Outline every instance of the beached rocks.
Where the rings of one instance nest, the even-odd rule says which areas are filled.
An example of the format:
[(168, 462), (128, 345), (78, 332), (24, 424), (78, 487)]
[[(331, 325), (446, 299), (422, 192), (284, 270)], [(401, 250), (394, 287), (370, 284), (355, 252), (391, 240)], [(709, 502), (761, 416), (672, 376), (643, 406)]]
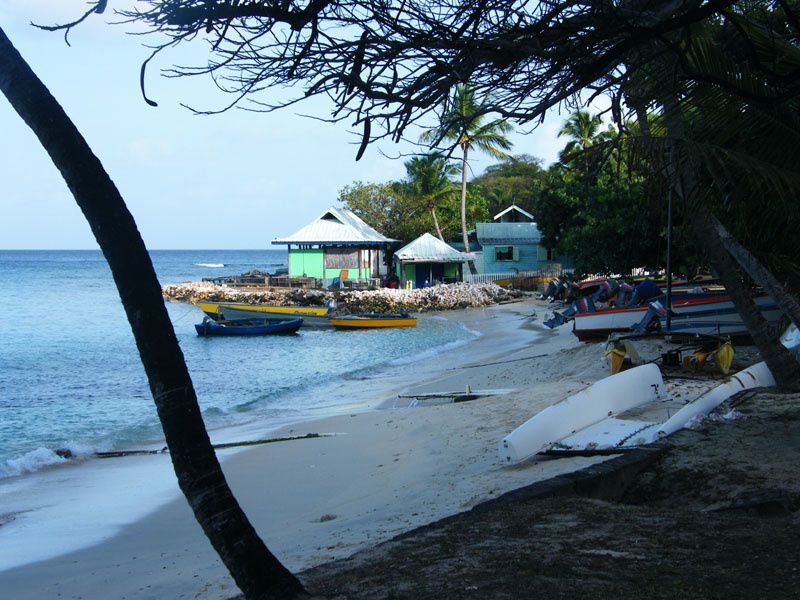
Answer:
[(383, 313), (395, 313), (402, 309), (415, 312), (447, 310), (485, 306), (522, 297), (524, 293), (517, 290), (503, 288), (494, 284), (451, 284), (411, 290), (382, 288), (375, 290), (323, 290), (270, 288), (265, 290), (242, 290), (223, 285), (204, 282), (190, 282), (181, 284), (164, 286), (162, 292), (165, 298), (172, 301), (199, 302), (232, 302), (273, 304), (283, 306), (323, 306), (331, 300), (335, 300), (339, 311), (354, 313), (376, 312)]

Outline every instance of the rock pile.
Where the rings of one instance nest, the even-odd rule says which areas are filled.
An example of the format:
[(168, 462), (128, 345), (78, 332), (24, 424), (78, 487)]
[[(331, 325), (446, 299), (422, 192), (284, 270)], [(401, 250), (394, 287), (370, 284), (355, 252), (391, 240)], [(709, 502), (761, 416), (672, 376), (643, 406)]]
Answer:
[(341, 312), (360, 313), (374, 312), (385, 313), (397, 313), (401, 308), (414, 312), (448, 310), (472, 307), (481, 307), (521, 297), (525, 294), (517, 290), (503, 288), (494, 284), (470, 284), (462, 283), (410, 290), (384, 288), (376, 290), (346, 290), (272, 289), (260, 291), (240, 290), (224, 285), (201, 282), (191, 282), (181, 284), (164, 286), (162, 293), (167, 300), (173, 301), (196, 302), (200, 301), (221, 302), (261, 303), (285, 306), (324, 306), (329, 300), (335, 300)]

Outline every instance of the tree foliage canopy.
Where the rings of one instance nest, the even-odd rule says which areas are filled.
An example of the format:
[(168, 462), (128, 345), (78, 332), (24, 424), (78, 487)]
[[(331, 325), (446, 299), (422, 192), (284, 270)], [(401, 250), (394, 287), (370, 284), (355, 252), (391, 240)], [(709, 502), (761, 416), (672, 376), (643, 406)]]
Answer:
[[(529, 2), (522, 0), (410, 0), (399, 3), (383, 0), (287, 0), (280, 2), (261, 0), (139, 0), (137, 8), (121, 14), (165, 36), (155, 52), (202, 37), (212, 44), (208, 64), (174, 69), (174, 74), (214, 74), (217, 85), (233, 94), (232, 104), (243, 101), (251, 108), (269, 110), (321, 94), (332, 99), (335, 107), (330, 118), (363, 124), (366, 139), (388, 136), (399, 140), (408, 125), (443, 105), (454, 87), (467, 82), (478, 97), (492, 99), (484, 104), (484, 111), (524, 123), (541, 117), (548, 108), (564, 102), (580, 105), (585, 89), (612, 93), (619, 100), (620, 90), (641, 70), (661, 60), (664, 54), (683, 56), (673, 37), (687, 32), (690, 25), (711, 17), (728, 20), (741, 10), (735, 0), (672, 0), (655, 4), (646, 0), (592, 3), (574, 0)], [(276, 86), (297, 92), (288, 100), (278, 101), (263, 92)], [(682, 78), (701, 81), (706, 74), (684, 69)], [(782, 77), (789, 86), (788, 73)]]

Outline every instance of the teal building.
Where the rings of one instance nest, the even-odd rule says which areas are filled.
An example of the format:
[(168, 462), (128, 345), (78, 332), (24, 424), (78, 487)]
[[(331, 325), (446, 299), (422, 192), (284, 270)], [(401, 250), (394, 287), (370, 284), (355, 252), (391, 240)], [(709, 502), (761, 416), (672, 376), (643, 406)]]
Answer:
[(516, 205), (512, 205), (496, 215), (491, 223), (476, 223), (476, 238), (482, 249), (476, 261), (477, 270), (481, 273), (491, 274), (496, 273), (514, 273), (533, 270), (550, 270), (554, 271), (569, 270), (573, 268), (572, 260), (565, 256), (556, 254), (554, 250), (543, 246), (541, 242), (541, 234), (535, 222), (534, 216)]

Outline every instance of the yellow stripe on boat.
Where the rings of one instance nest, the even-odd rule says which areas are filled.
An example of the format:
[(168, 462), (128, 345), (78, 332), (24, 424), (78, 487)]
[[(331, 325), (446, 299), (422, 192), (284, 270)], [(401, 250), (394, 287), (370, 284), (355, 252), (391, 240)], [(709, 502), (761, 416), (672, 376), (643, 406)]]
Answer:
[(396, 318), (379, 318), (357, 317), (348, 316), (350, 317), (331, 317), (331, 323), (334, 327), (341, 328), (383, 328), (406, 327), (416, 327), (416, 318), (406, 318), (402, 317)]
[(214, 315), (219, 314), (221, 309), (229, 308), (233, 309), (274, 314), (305, 315), (316, 316), (324, 316), (328, 314), (328, 309), (325, 307), (311, 307), (281, 306), (250, 304), (226, 303), (217, 303), (197, 302), (196, 305), (205, 313)]

